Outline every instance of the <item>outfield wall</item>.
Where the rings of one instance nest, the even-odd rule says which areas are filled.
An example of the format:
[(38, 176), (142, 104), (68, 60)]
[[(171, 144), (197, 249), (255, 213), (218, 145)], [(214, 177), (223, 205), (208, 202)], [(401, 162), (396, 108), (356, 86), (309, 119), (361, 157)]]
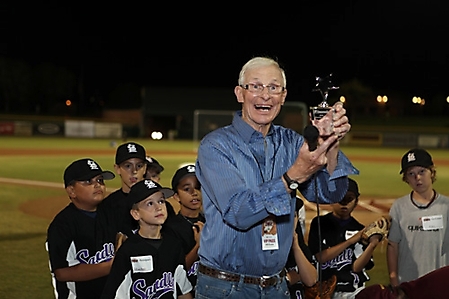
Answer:
[[(0, 136), (50, 136), (71, 137), (94, 138), (105, 138), (120, 139), (124, 138), (127, 133), (124, 129), (123, 124), (116, 122), (102, 122), (90, 120), (54, 120), (50, 119), (34, 120), (23, 120), (17, 121), (0, 119)], [(428, 128), (424, 130), (417, 131), (409, 127), (403, 127), (399, 128), (395, 127), (388, 128), (388, 127), (377, 128), (376, 126), (359, 128), (361, 127), (354, 126), (348, 134), (342, 141), (343, 145), (366, 146), (400, 147), (449, 148), (449, 129)], [(282, 124), (288, 126), (287, 122)], [(127, 137), (131, 137), (130, 133)]]
[(121, 139), (123, 135), (123, 128), (121, 123), (108, 123), (85, 120), (46, 121), (0, 121), (0, 136), (50, 136), (71, 137), (94, 138), (112, 138)]
[(409, 129), (402, 132), (394, 131), (396, 132), (381, 132), (365, 131), (351, 130), (348, 134), (342, 141), (345, 145), (364, 146), (400, 147), (407, 147), (411, 148), (415, 147), (432, 148), (449, 148), (449, 133), (431, 133), (422, 132), (418, 133), (410, 132)]

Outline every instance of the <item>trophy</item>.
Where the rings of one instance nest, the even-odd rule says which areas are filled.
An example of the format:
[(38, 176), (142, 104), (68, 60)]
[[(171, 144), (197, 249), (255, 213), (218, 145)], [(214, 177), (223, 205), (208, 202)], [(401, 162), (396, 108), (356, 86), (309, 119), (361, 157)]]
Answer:
[(314, 120), (318, 120), (325, 116), (328, 112), (332, 109), (327, 102), (328, 94), (330, 90), (334, 90), (340, 88), (335, 86), (334, 86), (331, 80), (332, 74), (329, 75), (323, 78), (319, 77), (316, 77), (316, 85), (314, 89), (311, 91), (318, 91), (320, 92), (323, 99), (321, 103), (314, 107), (310, 107), (311, 113), (311, 119)]

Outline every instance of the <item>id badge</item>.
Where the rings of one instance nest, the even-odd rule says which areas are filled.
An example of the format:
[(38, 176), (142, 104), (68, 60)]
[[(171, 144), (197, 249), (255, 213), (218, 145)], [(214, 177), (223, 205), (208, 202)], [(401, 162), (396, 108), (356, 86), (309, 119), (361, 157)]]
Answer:
[(149, 255), (148, 256), (144, 256), (130, 257), (131, 264), (133, 273), (149, 273), (153, 271), (153, 262), (152, 257), (153, 256)]
[(354, 236), (354, 235), (358, 233), (358, 231), (346, 231), (345, 234), (345, 240), (347, 240)]
[(430, 230), (443, 229), (444, 227), (443, 220), (443, 216), (441, 215), (435, 215), (433, 216), (426, 216), (421, 218), (421, 219), (423, 230)]
[(264, 221), (262, 225), (262, 250), (278, 250), (279, 248), (279, 244), (277, 235), (277, 231), (275, 217), (273, 216), (268, 216)]

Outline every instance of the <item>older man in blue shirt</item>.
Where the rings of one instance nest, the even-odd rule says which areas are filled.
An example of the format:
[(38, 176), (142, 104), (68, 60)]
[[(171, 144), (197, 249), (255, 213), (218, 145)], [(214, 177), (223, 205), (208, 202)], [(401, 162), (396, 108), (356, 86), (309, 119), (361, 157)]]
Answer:
[[(207, 221), (202, 230), (199, 250), (200, 260), (196, 298), (289, 298), (284, 269), (292, 243), (296, 187), (307, 200), (323, 203), (339, 202), (343, 197), (348, 187), (347, 175), (359, 173), (339, 149), (339, 141), (351, 129), (341, 103), (337, 104), (323, 119), (314, 121), (314, 125), (319, 129), (318, 149), (311, 151), (301, 135), (294, 131), (272, 123), (283, 105), (287, 94), (285, 73), (275, 60), (263, 57), (256, 57), (247, 62), (240, 71), (239, 84), (234, 91), (238, 101), (242, 104), (242, 111), (236, 112), (232, 124), (209, 133), (201, 142), (198, 152), (196, 174), (202, 186), (203, 206)], [(323, 135), (331, 122), (331, 134)]]

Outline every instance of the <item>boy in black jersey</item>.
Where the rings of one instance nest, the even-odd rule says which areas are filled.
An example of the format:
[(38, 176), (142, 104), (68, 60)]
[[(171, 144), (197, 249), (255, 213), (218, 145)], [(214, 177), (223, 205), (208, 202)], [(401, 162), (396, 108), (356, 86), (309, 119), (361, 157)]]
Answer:
[(82, 159), (73, 162), (65, 169), (64, 176), (65, 189), (70, 199), (71, 203), (57, 214), (49, 226), (47, 236), (46, 248), (48, 252), (55, 296), (59, 298), (86, 298), (99, 299), (111, 267), (114, 255), (115, 231), (110, 231), (108, 226), (101, 217), (97, 217), (98, 206), (103, 200), (106, 190), (104, 180), (114, 179), (114, 174), (109, 171), (103, 171), (99, 165), (92, 159)]
[[(331, 204), (333, 211), (323, 216), (318, 216), (313, 219), (310, 228), (308, 241), (308, 245), (312, 253), (321, 266), (322, 281), (329, 279), (332, 275), (336, 275), (337, 279), (337, 285), (332, 298), (352, 298), (365, 287), (365, 282), (369, 280), (366, 270), (370, 270), (374, 266), (374, 262), (372, 258), (374, 250), (380, 241), (380, 236), (375, 235), (370, 238), (367, 246), (362, 244), (360, 241), (365, 226), (355, 219), (352, 215), (352, 213), (358, 203), (359, 191), (357, 183), (348, 177), (348, 190), (345, 196), (339, 203)], [(319, 237), (318, 217), (320, 217), (321, 235), (321, 247)]]
[(175, 236), (162, 230), (162, 226), (167, 218), (167, 212), (165, 204), (165, 199), (173, 195), (173, 191), (168, 188), (164, 188), (152, 180), (144, 180), (133, 185), (127, 199), (131, 215), (138, 223), (139, 227), (137, 232), (128, 236), (128, 238), (117, 251), (110, 274), (102, 295), (101, 299), (120, 298), (177, 298), (190, 299), (192, 287), (187, 277), (185, 266), (185, 259), (180, 242)]
[(178, 214), (174, 217), (169, 217), (166, 226), (170, 227), (181, 240), (183, 245), (189, 280), (195, 288), (197, 278), (197, 274), (199, 263), (198, 251), (200, 243), (200, 234), (205, 221), (202, 211), (202, 198), (200, 188), (200, 184), (196, 176), (195, 169), (195, 165), (191, 164), (179, 168), (175, 173), (172, 179), (172, 188), (175, 193), (173, 198), (179, 202), (180, 208)]
[(146, 152), (143, 146), (134, 142), (127, 142), (120, 145), (116, 151), (114, 169), (116, 174), (120, 176), (121, 184), (121, 188), (116, 190), (107, 196), (103, 202), (101, 209), (110, 225), (115, 227), (117, 232), (121, 232), (127, 235), (131, 234), (133, 230), (137, 229), (137, 224), (132, 218), (129, 213), (129, 208), (126, 203), (126, 199), (132, 186), (138, 182), (143, 180), (146, 172), (147, 167)]

